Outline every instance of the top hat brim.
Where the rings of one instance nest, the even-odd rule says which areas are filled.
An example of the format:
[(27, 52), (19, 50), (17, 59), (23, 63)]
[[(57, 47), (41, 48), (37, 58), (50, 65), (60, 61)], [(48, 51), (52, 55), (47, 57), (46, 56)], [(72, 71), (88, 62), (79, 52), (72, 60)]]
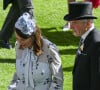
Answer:
[(97, 19), (97, 17), (89, 15), (86, 15), (77, 17), (73, 17), (68, 14), (64, 16), (64, 20), (69, 21), (77, 20), (88, 19)]

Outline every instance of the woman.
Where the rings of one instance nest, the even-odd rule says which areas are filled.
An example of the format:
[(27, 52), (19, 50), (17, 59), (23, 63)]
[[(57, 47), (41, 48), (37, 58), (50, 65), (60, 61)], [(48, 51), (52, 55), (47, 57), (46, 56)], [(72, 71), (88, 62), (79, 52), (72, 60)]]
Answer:
[[(15, 33), (17, 42), (16, 43), (16, 73), (14, 79), (16, 80), (12, 80), (12, 84), (9, 86), (9, 90), (59, 90), (63, 90), (63, 74), (61, 64), (61, 59), (58, 53), (58, 51), (55, 45), (46, 39), (44, 39), (41, 35), (40, 29), (37, 27), (36, 26), (34, 20), (30, 19), (30, 15), (28, 13), (24, 13), (17, 21), (15, 24)], [(14, 86), (14, 89), (13, 88)]]

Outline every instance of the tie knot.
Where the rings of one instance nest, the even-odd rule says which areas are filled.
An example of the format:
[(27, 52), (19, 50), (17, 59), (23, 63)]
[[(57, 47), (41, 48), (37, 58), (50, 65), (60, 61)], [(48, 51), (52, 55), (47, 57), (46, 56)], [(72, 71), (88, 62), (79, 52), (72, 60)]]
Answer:
[(85, 40), (82, 38), (79, 40), (82, 42)]
[(84, 40), (82, 37), (80, 40), (79, 46), (81, 46), (83, 44)]
[(79, 43), (78, 52), (78, 53), (82, 53), (80, 52), (83, 51), (84, 45), (84, 40), (85, 39), (81, 38)]

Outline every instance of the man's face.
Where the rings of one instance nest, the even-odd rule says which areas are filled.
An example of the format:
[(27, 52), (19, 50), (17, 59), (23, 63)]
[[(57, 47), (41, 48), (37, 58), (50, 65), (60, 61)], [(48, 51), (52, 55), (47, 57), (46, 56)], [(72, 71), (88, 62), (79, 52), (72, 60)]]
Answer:
[(83, 22), (82, 20), (73, 20), (75, 21), (70, 21), (70, 28), (72, 29), (74, 36), (77, 36), (75, 37), (83, 35), (86, 31), (87, 22)]

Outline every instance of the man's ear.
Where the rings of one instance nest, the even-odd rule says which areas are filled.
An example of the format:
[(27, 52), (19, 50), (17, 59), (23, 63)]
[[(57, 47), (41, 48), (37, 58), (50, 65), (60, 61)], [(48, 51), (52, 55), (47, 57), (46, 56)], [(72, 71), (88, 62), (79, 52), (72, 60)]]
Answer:
[(91, 20), (87, 20), (87, 27), (90, 28), (91, 26)]

